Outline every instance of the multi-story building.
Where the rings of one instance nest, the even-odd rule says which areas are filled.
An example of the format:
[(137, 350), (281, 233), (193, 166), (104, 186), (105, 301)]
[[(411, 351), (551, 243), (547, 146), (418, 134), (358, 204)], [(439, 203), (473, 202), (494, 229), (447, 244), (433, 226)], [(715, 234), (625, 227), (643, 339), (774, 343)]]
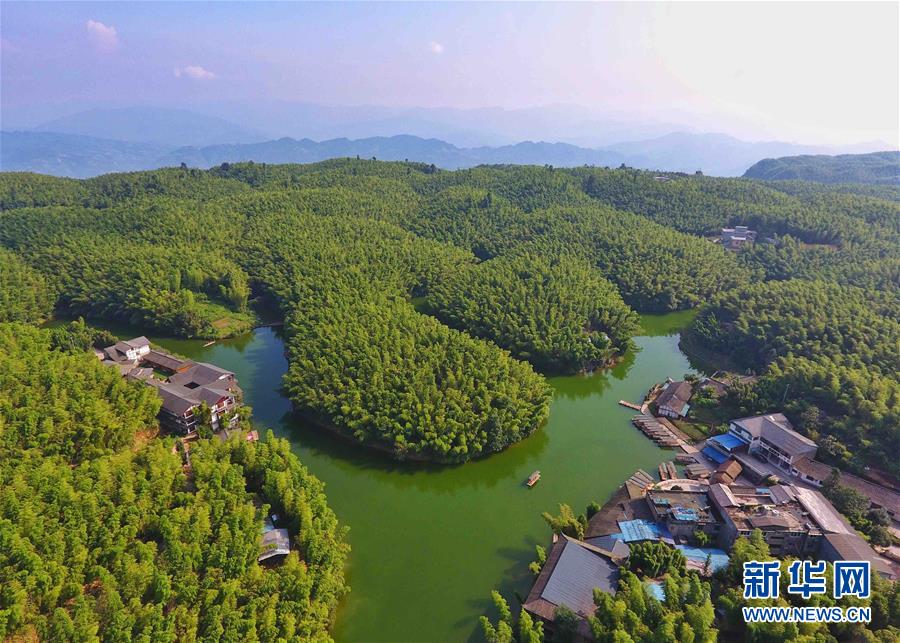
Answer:
[(176, 432), (187, 433), (196, 430), (200, 420), (199, 408), (204, 404), (208, 405), (210, 416), (209, 420), (213, 431), (230, 428), (238, 420), (234, 412), (240, 404), (240, 389), (237, 384), (233, 373), (207, 363), (192, 363), (189, 367), (172, 375), (165, 381), (151, 380), (152, 385), (156, 386), (163, 401), (160, 416), (161, 423)]
[(774, 465), (788, 474), (800, 477), (800, 472), (795, 468), (798, 462), (814, 459), (817, 449), (816, 443), (794, 431), (790, 422), (782, 413), (776, 413), (731, 420), (727, 436), (718, 436), (708, 441), (708, 446), (718, 447), (720, 442), (727, 442), (730, 451), (742, 451), (742, 446), (746, 444), (746, 450), (751, 454)]

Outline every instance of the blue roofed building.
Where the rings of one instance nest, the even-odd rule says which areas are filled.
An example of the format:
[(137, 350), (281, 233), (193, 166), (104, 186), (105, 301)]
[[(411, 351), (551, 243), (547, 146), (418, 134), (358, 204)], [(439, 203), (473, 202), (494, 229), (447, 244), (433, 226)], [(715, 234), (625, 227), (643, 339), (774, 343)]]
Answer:
[(735, 453), (746, 452), (750, 442), (731, 432), (711, 437), (706, 442), (706, 446), (703, 448), (702, 453), (717, 464), (721, 464), (727, 460)]

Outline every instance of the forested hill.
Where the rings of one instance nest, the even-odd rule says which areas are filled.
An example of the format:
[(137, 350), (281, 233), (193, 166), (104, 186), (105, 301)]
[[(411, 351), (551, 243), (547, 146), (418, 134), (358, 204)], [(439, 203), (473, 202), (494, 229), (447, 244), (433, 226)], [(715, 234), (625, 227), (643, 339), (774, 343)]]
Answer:
[(900, 151), (887, 151), (865, 154), (848, 154), (832, 156), (824, 155), (807, 155), (765, 159), (756, 163), (745, 172), (744, 177), (749, 178), (769, 180), (798, 180), (828, 183), (860, 183), (900, 185)]
[[(124, 320), (189, 338), (238, 332), (252, 322), (254, 300), (265, 296), (285, 317), (290, 368), (284, 383), (298, 411), (315, 422), (400, 458), (462, 461), (496, 452), (538, 430), (549, 412), (550, 389), (543, 375), (603, 367), (621, 358), (637, 328), (635, 312), (661, 312), (706, 306), (694, 332), (712, 347), (737, 354), (773, 388), (791, 373), (791, 395), (783, 399), (757, 390), (754, 405), (766, 400), (794, 415), (820, 413), (808, 432), (832, 436), (834, 456), (846, 460), (879, 459), (896, 452), (898, 388), (890, 355), (900, 340), (895, 320), (900, 274), (900, 187), (780, 182), (776, 183), (622, 169), (485, 166), (452, 172), (419, 163), (342, 159), (307, 165), (223, 164), (209, 170), (173, 169), (105, 176), (79, 181), (28, 174), (0, 174), (0, 301), (12, 301), (7, 314), (17, 322), (41, 319), (53, 309), (90, 318)], [(713, 242), (723, 226), (745, 224), (760, 232), (757, 244), (736, 254)], [(822, 397), (820, 377), (828, 371), (825, 355), (838, 367), (852, 397)], [(803, 353), (780, 341), (790, 328)], [(821, 397), (814, 410), (799, 404), (814, 392)], [(867, 427), (865, 440), (850, 439), (859, 421)], [(825, 300), (840, 306), (824, 319)]]

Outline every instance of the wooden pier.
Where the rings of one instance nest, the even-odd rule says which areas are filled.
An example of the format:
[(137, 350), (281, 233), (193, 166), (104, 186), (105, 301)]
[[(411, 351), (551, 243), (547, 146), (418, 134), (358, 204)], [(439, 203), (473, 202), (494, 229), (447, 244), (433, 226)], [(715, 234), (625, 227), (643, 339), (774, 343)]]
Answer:
[(633, 424), (652, 440), (662, 447), (671, 448), (676, 448), (682, 446), (682, 440), (654, 417), (649, 415), (642, 415), (634, 416), (632, 420)]
[(618, 403), (620, 405), (629, 408), (633, 410), (640, 411), (642, 406), (623, 400), (619, 400)]

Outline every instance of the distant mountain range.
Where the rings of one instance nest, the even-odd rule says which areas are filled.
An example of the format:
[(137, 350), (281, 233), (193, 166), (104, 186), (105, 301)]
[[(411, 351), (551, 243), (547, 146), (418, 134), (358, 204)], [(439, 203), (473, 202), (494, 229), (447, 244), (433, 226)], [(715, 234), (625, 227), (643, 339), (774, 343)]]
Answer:
[(829, 156), (821, 155), (807, 155), (778, 158), (767, 158), (756, 163), (745, 172), (744, 177), (771, 180), (802, 180), (829, 183), (864, 183), (900, 185), (900, 151), (887, 151), (866, 154)]
[[(185, 110), (148, 107), (94, 109), (55, 119), (26, 131), (3, 131), (0, 169), (7, 171), (31, 171), (81, 178), (109, 172), (142, 170), (183, 164), (204, 169), (223, 162), (308, 163), (339, 157), (354, 157), (420, 161), (448, 169), (466, 168), (481, 164), (531, 164), (567, 167), (584, 165), (615, 166), (622, 164), (652, 170), (693, 172), (699, 170), (715, 176), (739, 176), (762, 158), (852, 151), (779, 142), (748, 142), (723, 134), (677, 132), (596, 146), (586, 146), (565, 142), (520, 142), (491, 145), (463, 145), (431, 136), (404, 134), (318, 140), (309, 137), (268, 139), (256, 129), (243, 127), (225, 119)], [(471, 120), (475, 112), (485, 119), (481, 129), (497, 127), (500, 139), (531, 124), (535, 131), (548, 131), (548, 110), (436, 110), (413, 109), (400, 112), (386, 108), (336, 108), (330, 120), (321, 107), (290, 104), (272, 116), (284, 116), (286, 130), (304, 129), (297, 116), (309, 116), (310, 129), (327, 132), (343, 125), (350, 131), (394, 131), (405, 123), (415, 131), (446, 131), (455, 138), (485, 139), (473, 130), (464, 135), (461, 128), (479, 125)], [(573, 111), (571, 130), (559, 125), (553, 130), (564, 134), (587, 131), (593, 121), (579, 111)], [(617, 135), (657, 132), (660, 125), (619, 125)], [(597, 138), (610, 138), (612, 125), (597, 122)], [(516, 123), (503, 127), (503, 115), (514, 113)], [(425, 118), (436, 118), (445, 111), (447, 120), (429, 124)]]
[(32, 131), (79, 135), (135, 143), (149, 143), (172, 148), (182, 146), (202, 146), (223, 143), (245, 143), (258, 142), (271, 138), (223, 119), (186, 110), (151, 107), (130, 107), (114, 109), (92, 109), (52, 120), (35, 127)]

